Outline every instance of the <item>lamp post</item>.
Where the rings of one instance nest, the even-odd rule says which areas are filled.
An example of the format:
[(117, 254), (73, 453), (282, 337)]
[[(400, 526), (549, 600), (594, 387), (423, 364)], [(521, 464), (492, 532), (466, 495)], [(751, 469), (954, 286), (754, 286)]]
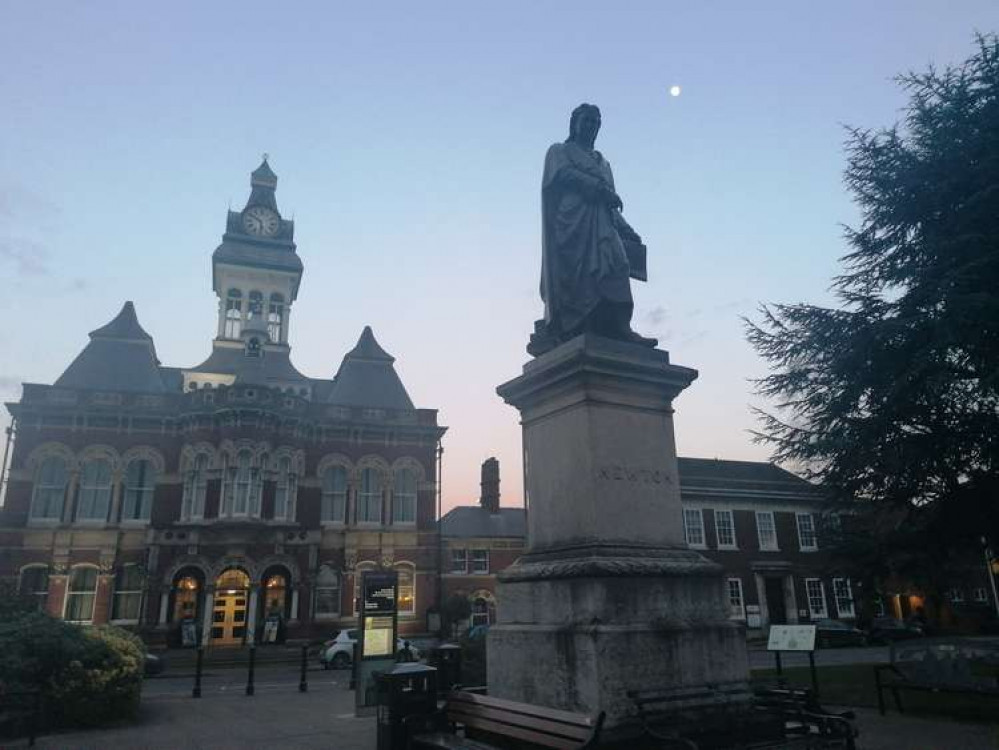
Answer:
[(439, 438), (437, 449), (437, 523), (438, 537), (437, 560), (437, 601), (438, 623), (438, 637), (442, 642), (444, 637), (443, 588), (443, 537), (442, 504), (442, 458), (444, 450), (441, 440)]

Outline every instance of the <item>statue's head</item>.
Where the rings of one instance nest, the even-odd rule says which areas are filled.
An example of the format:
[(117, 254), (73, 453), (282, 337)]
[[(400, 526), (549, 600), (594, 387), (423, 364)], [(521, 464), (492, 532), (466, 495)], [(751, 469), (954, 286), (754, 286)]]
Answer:
[(594, 143), (601, 124), (601, 116), (599, 108), (595, 105), (584, 103), (574, 109), (571, 115), (569, 140), (579, 142), (589, 147)]

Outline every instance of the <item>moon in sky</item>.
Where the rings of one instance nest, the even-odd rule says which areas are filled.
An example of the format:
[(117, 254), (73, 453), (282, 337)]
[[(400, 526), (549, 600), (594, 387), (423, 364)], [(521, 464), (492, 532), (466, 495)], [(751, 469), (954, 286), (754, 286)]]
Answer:
[(669, 90), (670, 95), (674, 97), (678, 97), (681, 93), (681, 87), (678, 85), (672, 85)]

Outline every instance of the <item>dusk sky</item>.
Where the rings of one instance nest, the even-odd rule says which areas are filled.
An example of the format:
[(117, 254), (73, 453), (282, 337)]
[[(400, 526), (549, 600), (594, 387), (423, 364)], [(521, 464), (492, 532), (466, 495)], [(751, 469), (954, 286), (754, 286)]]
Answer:
[(752, 378), (764, 372), (739, 321), (764, 301), (831, 301), (827, 285), (846, 249), (842, 227), (858, 216), (843, 185), (845, 125), (875, 128), (894, 123), (906, 98), (892, 77), (907, 70), (962, 62), (972, 50), (974, 33), (999, 29), (999, 5), (993, 0), (857, 2), (460, 2), (380, 3), (66, 2), (0, 4), (0, 307), (0, 400), (17, 400), (22, 382), (52, 383), (87, 342), (87, 333), (109, 321), (130, 298), (164, 365), (194, 366), (208, 356), (218, 307), (211, 289), (210, 258), (223, 233), (227, 207), (242, 208), (249, 192), (249, 173), (268, 151), (283, 215), (294, 218), (305, 277), (289, 321), (293, 361), (308, 376), (330, 378), (367, 323), (390, 354), (416, 406), (437, 409), (445, 426), (444, 506), (475, 502), (481, 461), (494, 454), (501, 462), (504, 505), (521, 502), (519, 415), (496, 396), (495, 386), (519, 374), (533, 321), (543, 313), (539, 296), (541, 171), (546, 147), (567, 137), (569, 112), (583, 100), (600, 105), (604, 119), (597, 146), (612, 164), (625, 215), (649, 246), (649, 284), (635, 284), (637, 331), (659, 337), (674, 362), (699, 369), (700, 377), (674, 404), (679, 455), (765, 461), (767, 450), (751, 441)]

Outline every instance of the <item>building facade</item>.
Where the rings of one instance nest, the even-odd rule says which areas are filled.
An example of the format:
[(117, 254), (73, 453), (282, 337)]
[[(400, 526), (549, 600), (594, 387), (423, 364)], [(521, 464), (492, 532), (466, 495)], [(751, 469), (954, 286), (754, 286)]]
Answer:
[(24, 384), (21, 401), (6, 404), (13, 418), (3, 507), (0, 511), (0, 575), (51, 614), (78, 623), (112, 622), (132, 627), (154, 642), (238, 645), (293, 636), (322, 636), (353, 621), (359, 573), (380, 567), (399, 571), (400, 632), (425, 633), (427, 611), (437, 600), (437, 532), (435, 511), (438, 449), (443, 432), (434, 409), (415, 408), (394, 368), (393, 360), (366, 327), (332, 379), (312, 378), (300, 373), (291, 362), (288, 332), (304, 269), (294, 241), (294, 224), (280, 215), (276, 200), (277, 178), (265, 160), (252, 174), (250, 196), (242, 211), (229, 211), (222, 240), (212, 257), (212, 286), (218, 298), (217, 333), (207, 360), (192, 368), (161, 366), (151, 337), (141, 326), (130, 301), (110, 323), (92, 332), (87, 346), (52, 385)]
[[(769, 463), (679, 457), (678, 464), (685, 536), (688, 545), (723, 567), (731, 617), (756, 630), (774, 624), (809, 623), (824, 619), (857, 620), (859, 595), (850, 579), (834, 573), (818, 539), (818, 524), (823, 504), (821, 494), (808, 482)], [(479, 505), (455, 507), (443, 517), (444, 560), (443, 587), (446, 596), (460, 595), (470, 598), (473, 625), (490, 623), (495, 615), (495, 576), (524, 552), (526, 526), (523, 508), (499, 508), (498, 466), (483, 465), (483, 491)], [(951, 611), (942, 624), (954, 624), (954, 612), (987, 621), (995, 610), (995, 600), (983, 565), (973, 569), (947, 593)], [(875, 613), (903, 618), (915, 613), (924, 603), (920, 595), (897, 589), (875, 597)]]

